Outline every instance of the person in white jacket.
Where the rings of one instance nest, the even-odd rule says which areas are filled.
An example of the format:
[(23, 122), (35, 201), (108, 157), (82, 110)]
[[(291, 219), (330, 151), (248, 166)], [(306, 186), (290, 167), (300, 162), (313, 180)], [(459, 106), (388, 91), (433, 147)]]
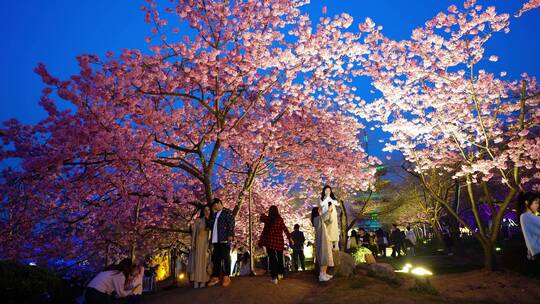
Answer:
[(527, 248), (527, 256), (529, 259), (539, 261), (540, 259), (540, 217), (537, 215), (540, 207), (540, 195), (536, 193), (529, 192), (525, 193), (520, 193), (518, 196), (518, 205), (520, 209), (520, 223)]
[(99, 273), (93, 278), (87, 286), (85, 292), (85, 299), (87, 304), (93, 304), (112, 303), (114, 294), (118, 297), (124, 298), (132, 294), (134, 290), (126, 290), (126, 278), (130, 275), (132, 268), (132, 264), (131, 259), (124, 259), (118, 264), (109, 266), (106, 270)]
[(322, 191), (321, 196), (320, 206), (322, 214), (330, 213), (328, 215), (329, 220), (327, 221), (326, 228), (329, 240), (332, 244), (332, 249), (335, 251), (339, 250), (339, 238), (340, 234), (338, 216), (337, 208), (339, 204), (334, 195), (331, 187), (327, 185), (324, 186)]
[(416, 235), (414, 231), (415, 230), (412, 230), (410, 226), (408, 226), (406, 227), (405, 236), (406, 248), (410, 251), (413, 256), (415, 256), (415, 249), (414, 247), (416, 243)]

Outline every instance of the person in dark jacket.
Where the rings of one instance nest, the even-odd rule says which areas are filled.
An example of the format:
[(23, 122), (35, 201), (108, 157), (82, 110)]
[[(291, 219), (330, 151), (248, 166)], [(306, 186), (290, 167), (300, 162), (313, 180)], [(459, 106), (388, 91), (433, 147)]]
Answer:
[(391, 256), (394, 257), (401, 257), (401, 250), (404, 237), (403, 233), (399, 230), (396, 224), (393, 224), (392, 231), (390, 235), (390, 243), (392, 247), (392, 252)]
[(299, 263), (301, 266), (301, 270), (305, 272), (305, 261), (304, 250), (303, 252), (305, 239), (303, 232), (299, 230), (300, 226), (295, 223), (294, 230), (291, 235), (294, 245), (291, 246), (293, 250), (293, 267), (296, 272), (299, 268)]
[(365, 229), (363, 228), (359, 228), (358, 232), (357, 237), (358, 246), (369, 248), (370, 246), (370, 238)]
[(219, 278), (222, 273), (223, 275), (223, 279), (222, 286), (227, 287), (230, 285), (231, 258), (230, 255), (231, 245), (234, 235), (234, 225), (235, 227), (234, 217), (232, 211), (224, 207), (222, 202), (217, 197), (213, 201), (212, 207), (214, 212), (207, 225), (211, 232), (211, 242), (213, 247), (212, 256), (212, 262), (213, 264), (212, 277), (207, 286), (213, 286), (219, 283)]
[(377, 243), (380, 255), (386, 257), (386, 247), (387, 247), (389, 243), (387, 233), (381, 228), (380, 228), (376, 231)]
[(447, 255), (451, 256), (455, 253), (453, 251), (454, 243), (450, 234), (450, 231), (445, 229), (443, 232), (443, 241), (445, 245)]
[(283, 251), (285, 247), (283, 233), (285, 233), (291, 245), (295, 244), (276, 206), (274, 205), (269, 208), (268, 215), (262, 214), (260, 216), (260, 221), (265, 224), (258, 244), (261, 247), (265, 247), (268, 255), (270, 270), (273, 284), (277, 284), (279, 279), (283, 278), (284, 272), (284, 268)]

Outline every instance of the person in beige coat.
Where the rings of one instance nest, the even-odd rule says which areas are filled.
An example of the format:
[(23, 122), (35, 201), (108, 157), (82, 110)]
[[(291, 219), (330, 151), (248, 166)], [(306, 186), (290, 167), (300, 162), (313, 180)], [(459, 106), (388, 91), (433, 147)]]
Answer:
[(333, 267), (334, 263), (332, 249), (332, 245), (328, 237), (327, 230), (325, 222), (329, 222), (331, 220), (331, 216), (332, 210), (326, 213), (320, 214), (320, 207), (315, 207), (312, 209), (311, 220), (315, 230), (315, 239), (314, 250), (316, 261), (319, 267), (319, 281), (324, 282), (329, 280), (333, 277), (327, 273), (327, 267)]
[(337, 207), (340, 205), (336, 199), (330, 186), (326, 185), (323, 189), (321, 195), (320, 207), (323, 215), (324, 213), (329, 217), (329, 221), (326, 221), (326, 227), (329, 239), (332, 244), (333, 251), (339, 251), (339, 238), (340, 234)]
[(189, 257), (189, 264), (188, 271), (190, 274), (190, 281), (194, 281), (194, 288), (204, 287), (209, 280), (209, 250), (208, 252), (209, 244), (209, 230), (206, 226), (206, 221), (210, 216), (210, 208), (206, 206), (201, 211), (199, 218), (197, 218), (193, 224), (192, 228), (191, 249)]

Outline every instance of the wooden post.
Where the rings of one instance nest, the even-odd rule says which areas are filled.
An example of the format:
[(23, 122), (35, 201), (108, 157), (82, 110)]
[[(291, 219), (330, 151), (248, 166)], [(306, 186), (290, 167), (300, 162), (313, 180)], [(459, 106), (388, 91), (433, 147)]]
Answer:
[(177, 287), (178, 285), (178, 280), (177, 278), (178, 274), (176, 270), (177, 258), (178, 251), (177, 251), (176, 247), (172, 247), (169, 252), (170, 268), (170, 269), (172, 276), (172, 287)]
[(253, 253), (252, 232), (252, 214), (251, 210), (252, 204), (252, 187), (250, 187), (249, 190), (248, 211), (248, 221), (249, 219), (248, 230), (249, 235), (248, 238), (248, 242), (250, 258), (250, 275), (255, 275), (254, 270), (254, 257)]

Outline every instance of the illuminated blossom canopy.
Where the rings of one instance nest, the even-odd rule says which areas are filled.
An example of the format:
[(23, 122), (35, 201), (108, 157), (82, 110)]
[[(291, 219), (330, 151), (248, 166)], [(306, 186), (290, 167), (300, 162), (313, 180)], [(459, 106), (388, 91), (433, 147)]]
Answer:
[[(317, 24), (302, 9), (307, 0), (243, 0), (235, 2), (187, 0), (163, 1), (148, 0), (141, 8), (153, 29), (146, 39), (148, 50), (129, 49), (104, 55), (84, 54), (77, 57), (80, 73), (63, 80), (51, 75), (43, 63), (35, 69), (45, 85), (40, 102), (48, 116), (36, 124), (25, 125), (14, 119), (2, 123), (0, 161), (13, 161), (17, 164), (3, 171), (0, 180), (2, 219), (0, 223), (1, 258), (85, 261), (98, 265), (128, 253), (140, 257), (187, 240), (190, 224), (202, 206), (219, 196), (237, 217), (237, 242), (245, 242), (248, 224), (246, 202), (251, 192), (253, 213), (266, 212), (271, 205), (278, 205), (289, 227), (296, 223), (306, 224), (307, 210), (323, 184), (335, 185), (343, 195), (374, 189), (377, 160), (360, 149), (359, 134), (364, 127), (359, 119), (378, 122), (380, 127), (391, 135), (385, 150), (401, 152), (420, 175), (433, 168), (445, 170), (457, 180), (466, 180), (468, 185), (503, 185), (508, 195), (494, 216), (500, 217), (518, 189), (538, 188), (540, 157), (538, 126), (540, 122), (540, 84), (528, 74), (510, 80), (505, 71), (489, 72), (490, 64), (499, 58), (485, 49), (485, 43), (496, 34), (509, 31), (510, 16), (468, 0), (459, 8), (453, 5), (413, 31), (409, 40), (396, 41), (383, 36), (381, 27), (368, 17), (355, 31), (350, 29), (354, 19), (346, 13), (330, 17), (325, 7)], [(367, 75), (382, 97), (368, 103), (357, 96), (354, 79)], [(517, 15), (540, 6), (537, 0), (527, 1)], [(497, 236), (480, 230), (482, 244)]]
[[(6, 221), (0, 221), (2, 256), (19, 259), (54, 258), (69, 260), (87, 260), (99, 264), (130, 252), (139, 257), (185, 239), (191, 222), (203, 204), (209, 204), (218, 196), (237, 214), (237, 241), (244, 241), (247, 223), (245, 198), (250, 189), (253, 194), (254, 212), (265, 212), (272, 203), (280, 206), (289, 225), (301, 220), (306, 209), (290, 209), (287, 193), (306, 178), (331, 181), (337, 176), (346, 179), (351, 189), (366, 190), (373, 186), (375, 158), (370, 158), (359, 148), (358, 133), (363, 127), (354, 116), (357, 98), (352, 81), (356, 67), (367, 51), (356, 34), (348, 31), (353, 19), (346, 14), (322, 18), (316, 26), (300, 9), (307, 1), (287, 0), (266, 1), (252, 0), (232, 2), (179, 0), (171, 2), (148, 1), (142, 8), (146, 21), (155, 26), (148, 38), (149, 50), (125, 49), (117, 55), (109, 51), (104, 58), (91, 54), (77, 56), (80, 72), (63, 81), (50, 74), (43, 63), (36, 68), (45, 85), (40, 103), (49, 115), (37, 124), (25, 125), (15, 120), (4, 121), (0, 134), (3, 144), (1, 151), (2, 160), (15, 159), (18, 165), (2, 172), (2, 208), (8, 215)], [(70, 110), (60, 109), (59, 102), (70, 104)]]
[[(382, 130), (390, 133), (390, 139), (386, 146), (387, 151), (400, 151), (413, 168), (431, 197), (437, 199), (460, 224), (470, 230), (482, 245), (485, 255), (485, 269), (492, 269), (493, 253), (503, 218), (518, 191), (529, 190), (540, 190), (539, 126), (540, 120), (540, 86), (535, 78), (523, 73), (519, 79), (510, 79), (505, 71), (490, 72), (491, 62), (496, 62), (499, 57), (485, 48), (486, 42), (500, 32), (509, 33), (510, 14), (498, 13), (494, 6), (484, 7), (471, 0), (466, 0), (461, 8), (453, 5), (413, 31), (410, 40), (397, 41), (386, 38), (370, 19), (359, 28), (367, 34), (364, 41), (369, 45), (370, 53), (365, 61), (363, 74), (372, 78), (372, 84), (383, 96), (359, 109), (358, 114), (367, 119), (377, 121)], [(466, 187), (468, 202), (474, 217), (474, 226), (469, 223), (450, 206), (449, 202), (439, 195), (427, 175), (432, 169), (445, 170), (457, 183), (463, 182)], [(490, 211), (489, 228), (482, 222), (481, 209), (482, 202), (486, 203)], [(531, 9), (538, 5), (537, 1), (529, 1), (522, 11)]]

